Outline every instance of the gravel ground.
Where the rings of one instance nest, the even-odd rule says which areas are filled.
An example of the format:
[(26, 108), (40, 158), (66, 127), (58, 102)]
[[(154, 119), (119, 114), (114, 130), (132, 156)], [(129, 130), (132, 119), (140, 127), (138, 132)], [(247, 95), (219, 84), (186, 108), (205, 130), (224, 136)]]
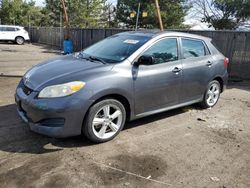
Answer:
[[(222, 95), (217, 105), (213, 109), (202, 110), (195, 105), (166, 112), (131, 122), (126, 124), (125, 129), (113, 140), (107, 143), (94, 145), (81, 136), (65, 139), (56, 139), (45, 137), (29, 131), (28, 127), (21, 121), (17, 115), (13, 97), (19, 78), (12, 78), (0, 77), (0, 187), (75, 187), (191, 187), (210, 187), (233, 188), (237, 187), (246, 188), (250, 187), (250, 86), (250, 82), (233, 83)], [(0, 59), (0, 67), (3, 63)]]
[(24, 74), (32, 65), (39, 63), (44, 60), (55, 57), (55, 56), (60, 54), (58, 50), (52, 49), (51, 47), (43, 45), (31, 45), (33, 44), (18, 45), (10, 43), (0, 43), (0, 75), (5, 75), (20, 76)]

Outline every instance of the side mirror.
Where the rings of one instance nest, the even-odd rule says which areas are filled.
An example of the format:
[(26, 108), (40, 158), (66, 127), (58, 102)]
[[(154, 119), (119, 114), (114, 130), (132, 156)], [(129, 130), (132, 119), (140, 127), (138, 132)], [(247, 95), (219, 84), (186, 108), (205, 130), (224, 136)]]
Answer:
[(148, 55), (142, 55), (138, 60), (138, 61), (134, 63), (136, 66), (143, 65), (152, 65), (154, 62), (154, 58), (152, 56)]

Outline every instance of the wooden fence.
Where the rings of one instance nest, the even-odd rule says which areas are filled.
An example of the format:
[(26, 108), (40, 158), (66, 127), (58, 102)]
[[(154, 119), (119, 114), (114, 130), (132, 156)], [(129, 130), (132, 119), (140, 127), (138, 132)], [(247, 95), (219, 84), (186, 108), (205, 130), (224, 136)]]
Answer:
[[(187, 32), (200, 35), (206, 36), (212, 38), (214, 42), (220, 51), (226, 56), (230, 59), (230, 65), (229, 69), (230, 75), (246, 79), (250, 79), (250, 32), (226, 31), (204, 31), (182, 30), (182, 32)], [(74, 51), (78, 51), (85, 48), (90, 45), (102, 39), (120, 32), (128, 31), (129, 30), (115, 29), (83, 29), (71, 28), (70, 31), (70, 36), (73, 41)], [(27, 28), (30, 34), (31, 42), (50, 45), (62, 49), (63, 42), (65, 30), (58, 28), (44, 27), (39, 28)]]

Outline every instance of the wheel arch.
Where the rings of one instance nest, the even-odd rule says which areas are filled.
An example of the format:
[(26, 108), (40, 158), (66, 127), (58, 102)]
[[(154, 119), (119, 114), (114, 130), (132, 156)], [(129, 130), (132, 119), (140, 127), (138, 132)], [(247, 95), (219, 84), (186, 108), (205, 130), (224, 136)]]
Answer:
[(25, 38), (23, 36), (19, 35), (15, 37), (15, 40), (19, 37), (23, 38), (25, 41)]
[(130, 121), (132, 114), (132, 105), (128, 98), (123, 95), (119, 93), (107, 93), (105, 94), (100, 96), (99, 94), (99, 96), (95, 96), (93, 100), (92, 100), (93, 102), (89, 105), (88, 109), (83, 118), (83, 120), (82, 124), (83, 124), (88, 114), (90, 108), (97, 103), (103, 100), (108, 99), (114, 99), (122, 103), (125, 109), (126, 113), (126, 120)]
[(224, 88), (224, 83), (223, 79), (219, 76), (216, 77), (212, 80), (215, 80), (219, 82), (220, 84), (220, 92), (222, 93), (224, 89), (223, 86)]
[(131, 105), (128, 99), (124, 96), (120, 94), (109, 94), (105, 95), (101, 97), (96, 100), (95, 101), (90, 107), (99, 102), (100, 101), (107, 99), (114, 99), (122, 103), (125, 109), (126, 113), (126, 120), (130, 120), (131, 114)]
[[(14, 42), (19, 45), (23, 45), (25, 42), (25, 38), (22, 36), (19, 35), (15, 37)], [(22, 43), (18, 43), (17, 40), (18, 38), (22, 38), (23, 42), (22, 40)]]

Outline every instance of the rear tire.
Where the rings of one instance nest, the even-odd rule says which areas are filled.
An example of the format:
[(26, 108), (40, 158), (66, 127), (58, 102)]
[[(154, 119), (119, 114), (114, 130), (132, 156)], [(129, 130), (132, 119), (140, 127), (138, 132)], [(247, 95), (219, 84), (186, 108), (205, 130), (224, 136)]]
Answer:
[(111, 140), (119, 134), (119, 133), (123, 128), (125, 123), (126, 117), (126, 112), (124, 106), (118, 101), (114, 99), (105, 99), (93, 105), (89, 110), (84, 121), (82, 131), (83, 129), (83, 134), (90, 140), (93, 142), (98, 143), (106, 142)]
[(17, 36), (15, 40), (16, 44), (21, 45), (23, 45), (25, 40), (24, 39), (24, 38), (19, 36), (18, 38)]
[(215, 106), (219, 99), (220, 95), (221, 88), (220, 83), (216, 80), (214, 80), (209, 83), (207, 88), (204, 94), (203, 101), (201, 102), (201, 106), (206, 109), (206, 108), (210, 108), (214, 106)]

